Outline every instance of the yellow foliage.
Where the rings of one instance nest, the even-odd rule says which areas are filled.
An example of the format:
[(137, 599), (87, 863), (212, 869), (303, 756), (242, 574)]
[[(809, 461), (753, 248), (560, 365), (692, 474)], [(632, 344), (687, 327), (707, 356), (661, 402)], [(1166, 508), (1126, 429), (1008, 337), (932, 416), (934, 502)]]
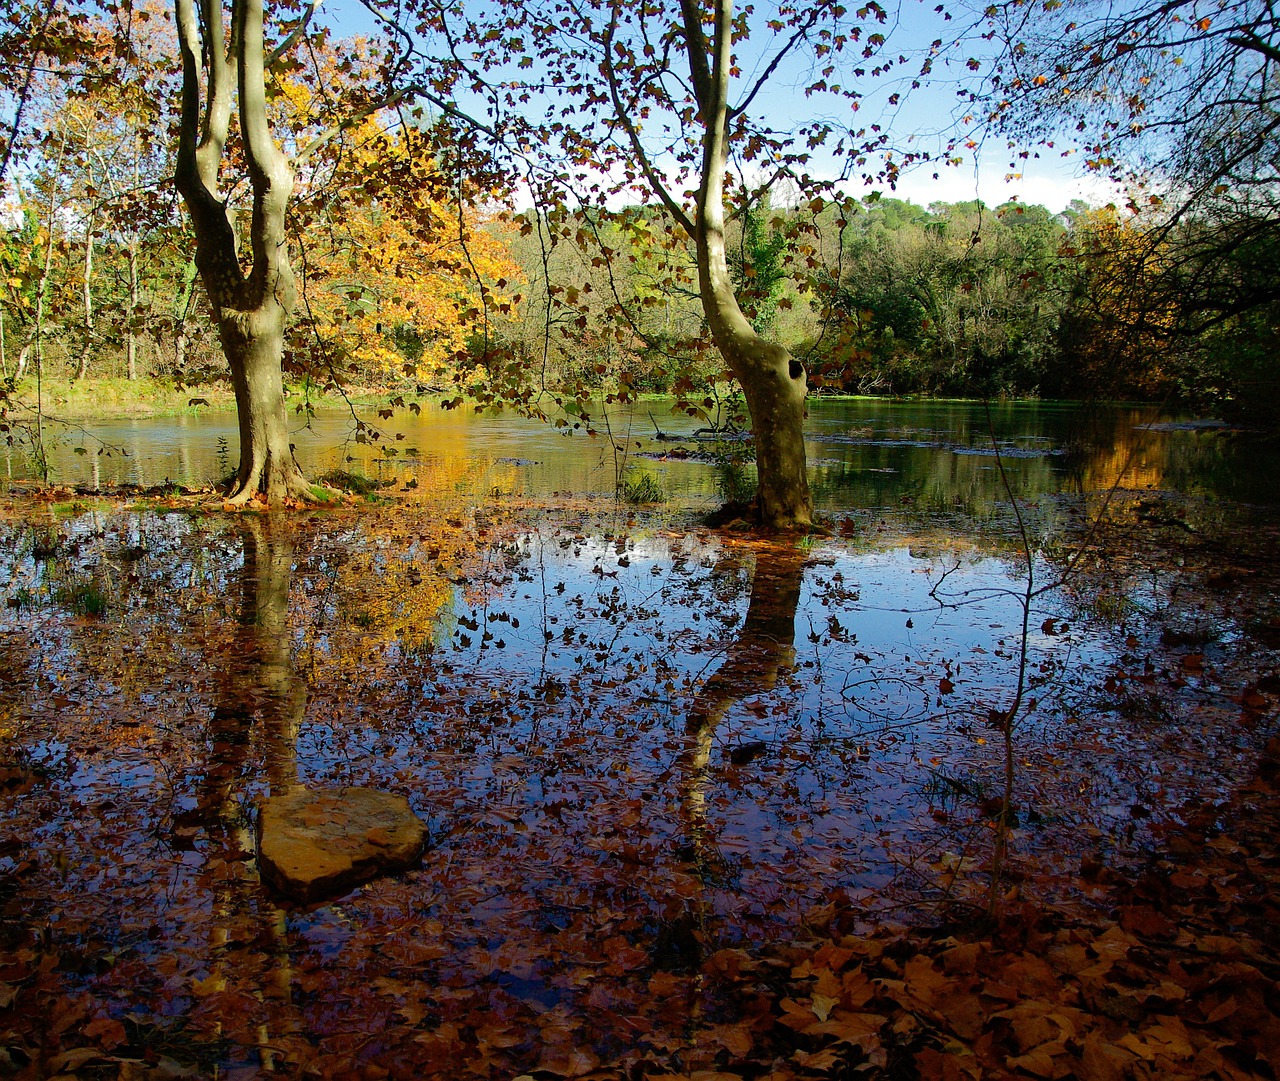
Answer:
[(438, 172), (426, 137), (409, 129), (388, 135), (371, 119), (355, 132), (355, 147), (342, 156), (328, 185), (339, 189), (339, 197), (327, 196), (306, 231), (307, 250), (300, 274), (306, 313), (327, 354), (355, 371), (357, 377), (374, 383), (404, 377), (433, 378), (447, 375), (481, 320), (484, 305), (510, 318), (517, 302), (507, 289), (522, 276), (500, 235), (500, 226), (471, 199), (458, 200), (447, 179)]
[[(341, 629), (335, 629), (330, 639), (330, 663), (357, 668), (365, 664), (370, 645), (395, 645), (402, 654), (438, 646), (435, 635), (444, 626), (446, 638), (457, 590), (454, 579), (476, 547), (474, 532), (466, 526), (473, 495), (469, 481), (475, 464), (460, 455), (443, 459), (420, 463), (413, 477), (416, 482), (415, 497), (434, 508), (429, 520), (418, 514), (387, 513), (377, 544), (359, 545), (341, 565), (335, 585), (343, 620)], [(423, 527), (428, 520), (433, 527), (424, 534)]]
[(1154, 240), (1139, 218), (1108, 207), (1089, 211), (1075, 224), (1070, 240), (1078, 260), (1081, 288), (1066, 323), (1072, 333), (1068, 345), (1076, 363), (1097, 373), (1090, 385), (1109, 388), (1113, 393), (1157, 395), (1168, 375), (1164, 366), (1166, 346), (1177, 320), (1176, 300), (1160, 287), (1168, 246)]

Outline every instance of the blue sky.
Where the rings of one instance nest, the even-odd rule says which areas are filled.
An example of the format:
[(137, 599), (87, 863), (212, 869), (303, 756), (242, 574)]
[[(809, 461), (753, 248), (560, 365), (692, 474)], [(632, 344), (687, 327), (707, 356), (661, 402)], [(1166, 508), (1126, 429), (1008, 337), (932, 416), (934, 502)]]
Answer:
[[(978, 198), (993, 206), (1014, 199), (1060, 211), (1077, 198), (1098, 205), (1120, 198), (1116, 188), (1098, 177), (1085, 175), (1079, 155), (1062, 156), (1064, 142), (1055, 148), (1040, 148), (1038, 154), (1010, 169), (1012, 155), (1003, 136), (988, 134), (980, 146), (959, 151), (966, 159), (958, 166), (923, 165), (905, 172), (894, 192), (882, 185), (871, 188), (925, 205), (935, 201), (954, 202)], [(956, 91), (978, 85), (964, 61), (988, 48), (977, 33), (967, 33), (938, 58), (931, 81), (911, 92), (897, 109), (889, 109), (884, 100), (896, 85), (892, 80), (867, 81), (868, 96), (859, 114), (859, 121), (877, 120), (892, 130), (899, 144), (910, 134), (946, 131), (961, 112)], [(934, 12), (935, 0), (902, 0), (886, 26), (893, 51), (919, 52), (936, 37), (961, 35), (958, 19), (944, 24)], [(841, 107), (838, 99), (805, 98), (801, 91), (809, 73), (799, 68), (788, 72), (785, 65), (756, 103), (768, 114), (787, 119), (814, 109), (829, 113)], [(340, 36), (371, 32), (374, 23), (358, 0), (323, 0), (324, 17)], [(767, 30), (739, 46), (739, 60), (749, 80), (752, 66), (761, 64), (772, 42)], [(758, 12), (773, 6), (769, 0), (758, 0)], [(980, 27), (981, 16), (970, 15)], [(906, 73), (917, 60), (900, 70)], [(482, 10), (486, 0), (476, 0)]]

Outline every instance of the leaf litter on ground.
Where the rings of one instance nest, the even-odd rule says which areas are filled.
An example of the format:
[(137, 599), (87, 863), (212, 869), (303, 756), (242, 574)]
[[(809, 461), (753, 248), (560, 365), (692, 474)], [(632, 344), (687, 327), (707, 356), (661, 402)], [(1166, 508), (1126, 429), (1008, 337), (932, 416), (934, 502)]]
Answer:
[[(1001, 534), (962, 536), (888, 518), (809, 546), (614, 520), (594, 509), (455, 503), (281, 515), (201, 515), (144, 506), (66, 513), (18, 503), (4, 520), (8, 606), (1, 632), (0, 1071), (21, 1077), (188, 1077), (993, 1078), (1273, 1077), (1277, 1068), (1277, 664), (1274, 527), (1153, 531), (1144, 501), (1115, 507), (1115, 525), (1083, 552), (1067, 524), (1037, 560), (1042, 581), (1075, 559), (1075, 573), (1033, 619), (1033, 708), (1018, 721), (1017, 825), (997, 918), (985, 915), (1000, 760), (988, 716), (1004, 708), (1016, 646), (1019, 551)], [(257, 880), (252, 829), (257, 798), (295, 785), (374, 785), (406, 794), (433, 836), (421, 868), (309, 909), (283, 904)], [(95, 616), (73, 601), (91, 586), (104, 602)]]

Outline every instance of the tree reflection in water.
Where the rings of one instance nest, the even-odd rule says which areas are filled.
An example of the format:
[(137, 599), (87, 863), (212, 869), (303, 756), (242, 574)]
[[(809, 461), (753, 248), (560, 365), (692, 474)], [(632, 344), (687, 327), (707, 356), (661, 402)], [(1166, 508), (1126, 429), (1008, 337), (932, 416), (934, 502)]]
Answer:
[[(755, 548), (755, 563), (751, 578), (749, 606), (742, 626), (727, 648), (724, 661), (699, 689), (685, 720), (686, 743), (675, 772), (681, 779), (680, 805), (690, 860), (699, 879), (706, 883), (715, 879), (721, 862), (707, 814), (707, 790), (711, 781), (713, 747), (718, 726), (733, 705), (750, 696), (769, 693), (795, 668), (795, 620), (803, 583), (806, 553), (793, 542), (781, 541)], [(698, 949), (692, 914), (683, 913), (669, 924), (670, 945), (687, 963), (696, 960)], [(726, 751), (730, 762), (743, 767), (768, 749), (763, 743), (746, 743)]]
[[(7, 1017), (29, 1049), (80, 1053), (108, 1025), (124, 1057), (166, 1048), (201, 1076), (262, 1073), (431, 1077), (558, 1076), (624, 1076), (757, 1069), (788, 1035), (786, 999), (808, 1010), (809, 976), (786, 983), (790, 948), (816, 931), (856, 934), (904, 908), (985, 888), (980, 866), (965, 867), (991, 831), (978, 795), (997, 770), (983, 718), (1007, 689), (1019, 564), (1007, 546), (935, 529), (862, 528), (815, 548), (657, 531), (602, 535), (586, 517), (445, 513), (437, 506), (274, 518), (84, 512), (58, 523), (58, 554), (35, 559), (32, 539), (50, 531), (47, 511), (10, 529), (12, 604), (0, 610), (0, 719), (30, 763), (22, 787), (2, 789), (0, 944), (27, 951)], [(1150, 749), (1237, 737), (1238, 713), (1208, 714), (1199, 679), (1171, 664), (1186, 692), (1157, 717), (1080, 709), (1132, 646), (1051, 597), (1032, 624), (1055, 623), (1036, 645), (1045, 704), (1021, 737), (1022, 805), (1064, 811), (1019, 827), (1020, 865), (1036, 875), (1104, 852), (1144, 859), (1161, 818), (1129, 815), (1139, 801), (1155, 810)], [(253, 800), (307, 786), (379, 786), (402, 792), (439, 831), (423, 865), (327, 904), (283, 911), (261, 887), (253, 863)], [(1157, 593), (1145, 552), (1082, 562), (1078, 592), (1098, 613), (1172, 601), (1180, 580), (1165, 566)], [(1163, 807), (1240, 781), (1237, 756), (1163, 756)], [(64, 597), (80, 581), (107, 593), (107, 615), (88, 619)], [(1258, 653), (1246, 625), (1223, 617), (1224, 638)]]
[[(212, 908), (210, 927), (207, 990), (220, 990), (232, 985), (256, 986), (255, 996), (260, 1002), (264, 994), (282, 1004), (291, 1001), (292, 970), (285, 910), (267, 896), (249, 859), (254, 849), (251, 815), (242, 802), (256, 763), (262, 761), (272, 795), (299, 787), (296, 740), (308, 699), (307, 683), (293, 671), (289, 602), (295, 544), (294, 526), (285, 515), (247, 516), (239, 520), (243, 557), (237, 584), (241, 652), (227, 663), (209, 726), (209, 758), (198, 810), (211, 842), (206, 868)], [(261, 927), (260, 940), (270, 961), (260, 975), (238, 972), (235, 934), (245, 923)], [(263, 1070), (275, 1068), (265, 1010), (259, 1012), (257, 1053)], [(291, 1031), (298, 1027), (290, 1011), (271, 1011)], [(260, 754), (250, 753), (256, 741)]]
[(289, 622), (289, 598), (295, 542), (292, 524), (283, 515), (264, 518), (245, 518), (242, 523), (243, 562), (239, 573), (237, 622), (243, 629), (239, 637), (243, 651), (228, 665), (210, 725), (212, 760), (208, 780), (210, 794), (222, 805), (234, 797), (235, 782), (244, 770), (255, 721), (272, 792), (282, 792), (297, 786), (296, 736), (307, 704), (307, 684), (292, 670), (292, 637)]

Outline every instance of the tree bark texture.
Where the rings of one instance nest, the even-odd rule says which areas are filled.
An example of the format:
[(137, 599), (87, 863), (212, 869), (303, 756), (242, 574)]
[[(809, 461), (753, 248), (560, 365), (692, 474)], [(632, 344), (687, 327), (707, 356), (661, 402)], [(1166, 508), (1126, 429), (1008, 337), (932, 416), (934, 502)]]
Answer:
[(87, 376), (90, 364), (94, 333), (94, 315), (92, 291), (93, 258), (95, 245), (95, 213), (91, 210), (86, 226), (83, 268), (82, 296), (84, 313), (84, 339), (75, 379), (79, 381)]
[[(272, 137), (266, 108), (262, 0), (233, 0), (228, 55), (220, 0), (202, 0), (198, 19), (194, 0), (175, 0), (183, 69), (183, 98), (176, 180), (197, 234), (195, 263), (209, 297), (236, 394), (241, 446), (240, 466), (227, 499), (239, 505), (259, 495), (272, 505), (290, 498), (313, 499), (312, 491), (292, 458), (284, 402), (282, 369), (284, 330), (296, 300), (296, 285), (286, 248), (285, 213), (293, 188), (292, 169)], [(218, 178), (230, 124), (233, 97), (238, 99), (238, 114), (252, 193), (248, 271), (242, 267), (233, 218), (218, 191)]]
[(732, 0), (714, 0), (714, 39), (709, 43), (702, 28), (702, 10), (698, 0), (681, 0), (692, 80), (704, 127), (702, 169), (694, 227), (701, 300), (712, 338), (742, 387), (752, 423), (759, 481), (757, 500), (760, 524), (774, 529), (806, 529), (813, 524), (813, 503), (808, 481), (803, 429), (807, 383), (805, 367), (780, 345), (757, 335), (737, 302), (727, 264), (724, 208), (725, 174), (728, 163), (729, 84), (732, 61)]

